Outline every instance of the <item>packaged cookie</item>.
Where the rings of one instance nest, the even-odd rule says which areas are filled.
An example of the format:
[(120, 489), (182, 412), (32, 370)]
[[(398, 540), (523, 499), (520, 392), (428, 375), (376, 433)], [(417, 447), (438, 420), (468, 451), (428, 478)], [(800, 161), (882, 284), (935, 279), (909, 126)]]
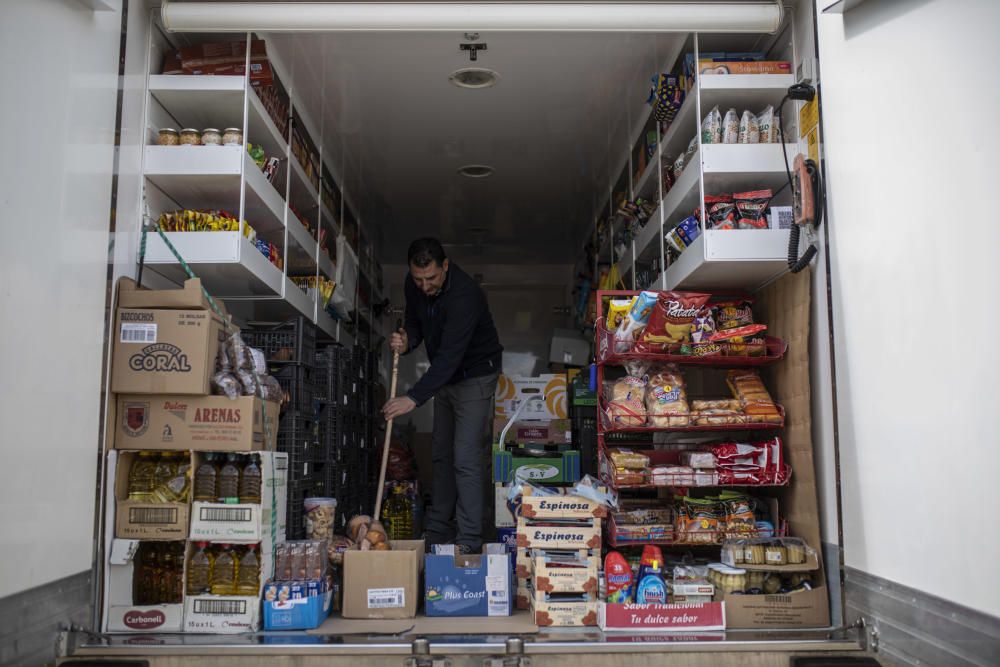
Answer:
[(744, 111), (741, 118), (739, 126), (738, 144), (758, 144), (760, 136), (758, 122), (756, 116), (748, 111)]
[(701, 126), (701, 144), (718, 144), (722, 143), (723, 133), (723, 124), (721, 114), (717, 106), (712, 108), (703, 120)]
[(735, 108), (730, 108), (725, 115), (723, 122), (723, 130), (722, 143), (727, 144), (734, 144), (738, 143), (740, 131), (740, 119)]
[(777, 130), (775, 123), (775, 116), (773, 107), (770, 104), (757, 114), (757, 120), (759, 132), (759, 143), (778, 143)]

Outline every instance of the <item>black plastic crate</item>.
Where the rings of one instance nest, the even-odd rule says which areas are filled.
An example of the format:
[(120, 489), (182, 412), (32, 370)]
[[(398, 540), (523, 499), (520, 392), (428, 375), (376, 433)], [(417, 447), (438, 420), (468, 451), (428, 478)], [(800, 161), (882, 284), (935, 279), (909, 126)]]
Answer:
[(286, 365), (282, 367), (270, 367), (271, 372), (289, 398), (289, 409), (301, 412), (312, 417), (316, 412), (316, 406), (314, 402), (314, 370), (311, 366), (299, 365)]
[(246, 343), (260, 349), (264, 352), (269, 362), (274, 361), (304, 363), (310, 365), (314, 363), (316, 344), (316, 330), (314, 325), (301, 315), (287, 321), (270, 327), (257, 327), (240, 331)]
[(286, 517), (286, 533), (287, 539), (304, 539), (304, 512), (303, 503), (306, 498), (325, 496), (324, 480), (320, 477), (296, 482), (290, 482), (288, 486)]
[(322, 461), (326, 459), (328, 450), (320, 439), (319, 424), (311, 415), (296, 411), (288, 411), (281, 419), (278, 430), (277, 443), (278, 451), (287, 452), (291, 459), (302, 461)]

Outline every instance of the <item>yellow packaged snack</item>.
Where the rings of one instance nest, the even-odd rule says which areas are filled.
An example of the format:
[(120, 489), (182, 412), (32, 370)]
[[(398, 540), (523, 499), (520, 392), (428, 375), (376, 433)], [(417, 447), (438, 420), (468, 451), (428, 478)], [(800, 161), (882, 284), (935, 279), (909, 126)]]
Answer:
[(617, 330), (625, 319), (635, 300), (635, 296), (630, 299), (612, 299), (609, 304), (607, 319), (606, 323), (608, 330), (613, 332)]

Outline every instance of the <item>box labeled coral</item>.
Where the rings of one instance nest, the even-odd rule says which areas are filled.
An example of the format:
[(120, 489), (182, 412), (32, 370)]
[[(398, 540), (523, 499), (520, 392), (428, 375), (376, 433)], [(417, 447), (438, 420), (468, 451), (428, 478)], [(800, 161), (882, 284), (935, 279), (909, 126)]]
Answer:
[(115, 449), (174, 450), (193, 450), (214, 452), (272, 450), (276, 447), (279, 424), (279, 404), (256, 397), (242, 396), (234, 400), (224, 396), (205, 396), (126, 394), (117, 397), (117, 415), (114, 445)]
[(526, 486), (522, 495), (521, 515), (528, 519), (582, 519), (605, 518), (608, 514), (606, 506), (593, 500), (579, 496), (562, 493), (551, 495), (538, 495), (531, 486)]
[(495, 418), (502, 423), (509, 421), (522, 403), (528, 403), (520, 413), (519, 419), (528, 420), (561, 420), (568, 419), (567, 398), (567, 376), (563, 374), (548, 374), (535, 377), (500, 376), (495, 396)]
[[(261, 479), (257, 502), (240, 502), (241, 498), (236, 498), (236, 502), (210, 502), (197, 500), (192, 503), (190, 535), (192, 540), (246, 544), (261, 543), (261, 549), (266, 553), (270, 553), (273, 542), (281, 542), (285, 540), (287, 495), (288, 454), (283, 452), (263, 452), (258, 454)], [(207, 460), (204, 454), (196, 453), (194, 457), (194, 471)]]
[(141, 586), (134, 585), (140, 541), (128, 539), (113, 539), (110, 546), (105, 579), (105, 604), (103, 624), (105, 632), (140, 633), (170, 633), (181, 632), (183, 623), (183, 608), (182, 597), (176, 597), (177, 602), (165, 604), (145, 604), (143, 600), (136, 600), (136, 593), (141, 594)]
[(664, 632), (722, 630), (726, 628), (726, 609), (724, 603), (711, 602), (702, 604), (619, 604), (601, 603), (599, 610), (599, 625), (603, 631), (623, 631)]
[(601, 519), (596, 519), (570, 524), (558, 523), (551, 521), (539, 521), (529, 520), (522, 517), (518, 523), (517, 544), (519, 548), (576, 549), (596, 549), (601, 547)]
[(512, 613), (513, 595), (513, 583), (509, 556), (503, 544), (485, 544), (482, 554), (457, 555), (451, 545), (439, 547), (437, 553), (427, 555), (425, 561), (425, 611), (428, 616), (508, 616)]
[(410, 541), (393, 541), (391, 551), (369, 551), (349, 550), (344, 553), (343, 617), (347, 618), (374, 619), (399, 619), (415, 617), (420, 593), (419, 580), (424, 561), (424, 542), (420, 540)]
[(600, 604), (595, 597), (591, 599), (580, 599), (568, 600), (556, 599), (536, 592), (531, 597), (531, 608), (535, 623), (541, 627), (567, 627), (596, 626), (598, 622), (598, 609)]
[(113, 335), (111, 390), (116, 393), (206, 395), (210, 393), (210, 377), (214, 373), (220, 342), (223, 338), (223, 323), (216, 313), (209, 309), (201, 291), (200, 281), (188, 280), (183, 290), (138, 290), (130, 280), (119, 282), (119, 302)]
[[(115, 516), (115, 537), (134, 540), (185, 540), (188, 535), (190, 511), (190, 485), (183, 482), (184, 473), (178, 475), (176, 469), (177, 464), (191, 466), (191, 453), (179, 452), (170, 455), (176, 458), (176, 462), (165, 461), (155, 452), (122, 451), (109, 453), (109, 474), (114, 470)], [(162, 464), (175, 467), (174, 477), (179, 481), (175, 484), (165, 479), (157, 483), (157, 467)]]

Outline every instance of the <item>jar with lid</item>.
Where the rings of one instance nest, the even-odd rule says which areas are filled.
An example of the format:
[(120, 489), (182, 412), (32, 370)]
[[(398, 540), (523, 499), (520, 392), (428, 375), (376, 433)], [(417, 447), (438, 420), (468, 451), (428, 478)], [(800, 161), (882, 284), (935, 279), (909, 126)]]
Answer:
[(231, 127), (225, 129), (222, 138), (223, 145), (242, 145), (243, 141), (243, 136), (241, 128), (235, 128)]
[(763, 571), (749, 571), (747, 574), (747, 591), (754, 590), (763, 593), (765, 574)]
[(748, 587), (748, 582), (747, 571), (741, 568), (732, 568), (730, 573), (732, 592), (737, 593), (744, 593)]
[(183, 128), (180, 133), (180, 145), (188, 145), (193, 146), (200, 145), (201, 141), (201, 134), (197, 129), (191, 128)]
[(177, 130), (173, 128), (165, 128), (167, 127), (159, 129), (157, 143), (161, 146), (175, 146), (180, 144), (180, 136)]
[(202, 131), (201, 140), (202, 145), (222, 145), (222, 135), (217, 128), (206, 128)]

